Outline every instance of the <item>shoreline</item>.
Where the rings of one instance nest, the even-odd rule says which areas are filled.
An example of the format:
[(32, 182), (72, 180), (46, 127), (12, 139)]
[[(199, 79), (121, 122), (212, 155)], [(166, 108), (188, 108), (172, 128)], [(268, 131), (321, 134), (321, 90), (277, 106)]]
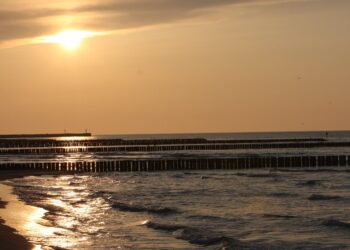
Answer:
[[(33, 249), (34, 246), (30, 243), (28, 239), (21, 235), (14, 229), (4, 224), (5, 222), (4, 220), (0, 218), (0, 245), (5, 247), (8, 250), (28, 250)], [(3, 209), (5, 208), (0, 208)]]
[[(8, 185), (1, 183), (4, 181), (16, 178), (23, 178), (29, 176), (50, 175), (49, 171), (45, 173), (41, 172), (36, 173), (31, 171), (26, 172), (2, 171), (0, 173), (0, 246), (4, 247), (4, 249), (11, 250), (29, 250), (34, 249), (35, 245), (29, 241), (26, 237), (20, 234), (18, 228), (9, 226), (7, 220), (3, 218), (3, 214), (14, 214), (8, 211), (8, 206), (14, 201), (9, 200), (8, 196), (13, 196), (11, 190), (3, 187)], [(23, 224), (26, 222), (22, 220)]]

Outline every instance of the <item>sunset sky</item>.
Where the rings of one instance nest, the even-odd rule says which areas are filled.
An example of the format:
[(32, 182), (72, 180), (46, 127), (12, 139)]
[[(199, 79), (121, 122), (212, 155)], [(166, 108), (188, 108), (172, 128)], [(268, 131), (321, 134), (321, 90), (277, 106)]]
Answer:
[(272, 131), (313, 130), (345, 130), (350, 128), (350, 0), (98, 0), (0, 0), (0, 134), (13, 133), (38, 133), (61, 132), (65, 129), (69, 132), (80, 132), (86, 129), (96, 134), (149, 133)]

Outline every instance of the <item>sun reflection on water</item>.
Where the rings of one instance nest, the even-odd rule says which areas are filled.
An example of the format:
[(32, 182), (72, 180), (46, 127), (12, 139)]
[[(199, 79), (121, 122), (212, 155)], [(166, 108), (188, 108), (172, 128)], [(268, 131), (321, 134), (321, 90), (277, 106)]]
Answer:
[(24, 227), (34, 235), (47, 237), (48, 236), (52, 236), (57, 229), (56, 228), (43, 226), (39, 224), (39, 221), (42, 220), (42, 219), (46, 212), (47, 211), (41, 208), (39, 208), (35, 210), (34, 209), (32, 213), (28, 215), (28, 221), (25, 225)]
[[(100, 221), (99, 216), (103, 215), (105, 209), (108, 209), (105, 200), (97, 198), (93, 199), (90, 198), (91, 193), (83, 183), (90, 177), (87, 176), (72, 176), (64, 178), (59, 178), (57, 185), (61, 185), (62, 190), (59, 196), (48, 198), (46, 202), (47, 203), (57, 207), (59, 212), (54, 215), (55, 225), (66, 230), (64, 237), (57, 236), (53, 245), (67, 248), (74, 248), (74, 246), (88, 244), (91, 235), (95, 235), (102, 229), (103, 225), (99, 223)], [(56, 241), (61, 238), (66, 241), (65, 245)]]
[[(28, 197), (34, 206), (30, 206), (16, 199), (16, 203), (12, 203), (12, 210), (20, 211), (17, 216), (13, 216), (14, 223), (17, 223), (19, 232), (30, 239), (34, 246), (34, 249), (49, 249), (53, 248), (74, 249), (78, 247), (84, 249), (84, 246), (88, 247), (91, 243), (91, 235), (98, 235), (104, 227), (101, 218), (109, 207), (105, 200), (99, 197), (93, 197), (94, 193), (90, 191), (84, 183), (90, 177), (86, 176), (61, 176), (51, 180), (50, 184), (45, 182), (36, 184), (26, 191), (28, 195), (33, 195)], [(46, 186), (47, 190), (43, 192), (41, 187)]]
[(96, 137), (92, 136), (86, 137), (88, 136), (63, 136), (61, 137), (56, 137), (55, 139), (59, 141), (80, 141), (87, 140), (96, 139)]

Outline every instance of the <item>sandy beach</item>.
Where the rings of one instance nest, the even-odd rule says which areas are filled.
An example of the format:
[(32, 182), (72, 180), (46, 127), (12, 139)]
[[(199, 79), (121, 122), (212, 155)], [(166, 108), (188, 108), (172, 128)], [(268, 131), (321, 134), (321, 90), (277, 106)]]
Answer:
[(38, 213), (38, 209), (34, 207), (26, 205), (26, 204), (18, 199), (12, 192), (12, 188), (2, 183), (1, 182), (7, 180), (15, 178), (19, 178), (27, 176), (36, 175), (42, 175), (42, 173), (20, 173), (11, 171), (11, 172), (4, 171), (0, 173), (0, 247), (1, 246), (6, 248), (3, 249), (10, 250), (19, 250), (34, 249), (36, 246), (31, 243), (23, 236), (21, 234), (33, 226), (34, 214)]
[[(2, 218), (0, 216), (0, 245), (5, 247), (10, 250), (13, 249), (13, 250), (24, 249), (32, 249), (33, 245), (24, 237), (18, 234), (18, 232), (14, 229), (6, 225), (6, 221)], [(3, 214), (6, 209), (8, 202), (5, 197), (8, 197), (8, 193), (9, 189), (3, 186), (5, 185), (1, 184), (0, 185), (0, 214)], [(16, 173), (1, 173), (0, 177), (0, 181), (3, 181), (7, 179), (23, 177), (23, 175)]]
[(33, 247), (28, 241), (27, 239), (20, 235), (12, 228), (5, 225), (4, 226), (4, 222), (1, 218), (0, 221), (0, 245), (2, 246), (6, 246), (6, 249), (10, 250), (27, 249), (32, 249)]

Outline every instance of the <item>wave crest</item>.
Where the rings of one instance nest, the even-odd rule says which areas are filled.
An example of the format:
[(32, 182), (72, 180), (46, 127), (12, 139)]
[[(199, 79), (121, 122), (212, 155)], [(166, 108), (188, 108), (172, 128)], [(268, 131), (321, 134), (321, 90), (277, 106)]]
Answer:
[(339, 196), (329, 195), (313, 194), (312, 194), (313, 195), (309, 196), (308, 200), (312, 201), (323, 200), (332, 200), (338, 199), (342, 198)]
[(226, 244), (229, 242), (237, 241), (233, 239), (223, 236), (221, 236), (207, 230), (194, 228), (186, 226), (173, 224), (161, 224), (150, 221), (148, 221), (145, 225), (148, 227), (156, 230), (160, 230), (164, 231), (173, 232), (174, 236), (178, 239), (186, 240), (192, 244), (205, 245), (207, 246), (221, 243), (222, 244)]
[(174, 208), (173, 208), (158, 206), (145, 205), (129, 203), (115, 202), (112, 204), (112, 208), (117, 209), (122, 211), (135, 212), (145, 212), (159, 214), (163, 214), (178, 213), (178, 210)]
[(326, 226), (330, 226), (332, 227), (334, 226), (343, 228), (348, 229), (350, 230), (350, 223), (341, 221), (340, 220), (330, 219), (331, 220), (327, 220), (322, 223), (322, 224)]

